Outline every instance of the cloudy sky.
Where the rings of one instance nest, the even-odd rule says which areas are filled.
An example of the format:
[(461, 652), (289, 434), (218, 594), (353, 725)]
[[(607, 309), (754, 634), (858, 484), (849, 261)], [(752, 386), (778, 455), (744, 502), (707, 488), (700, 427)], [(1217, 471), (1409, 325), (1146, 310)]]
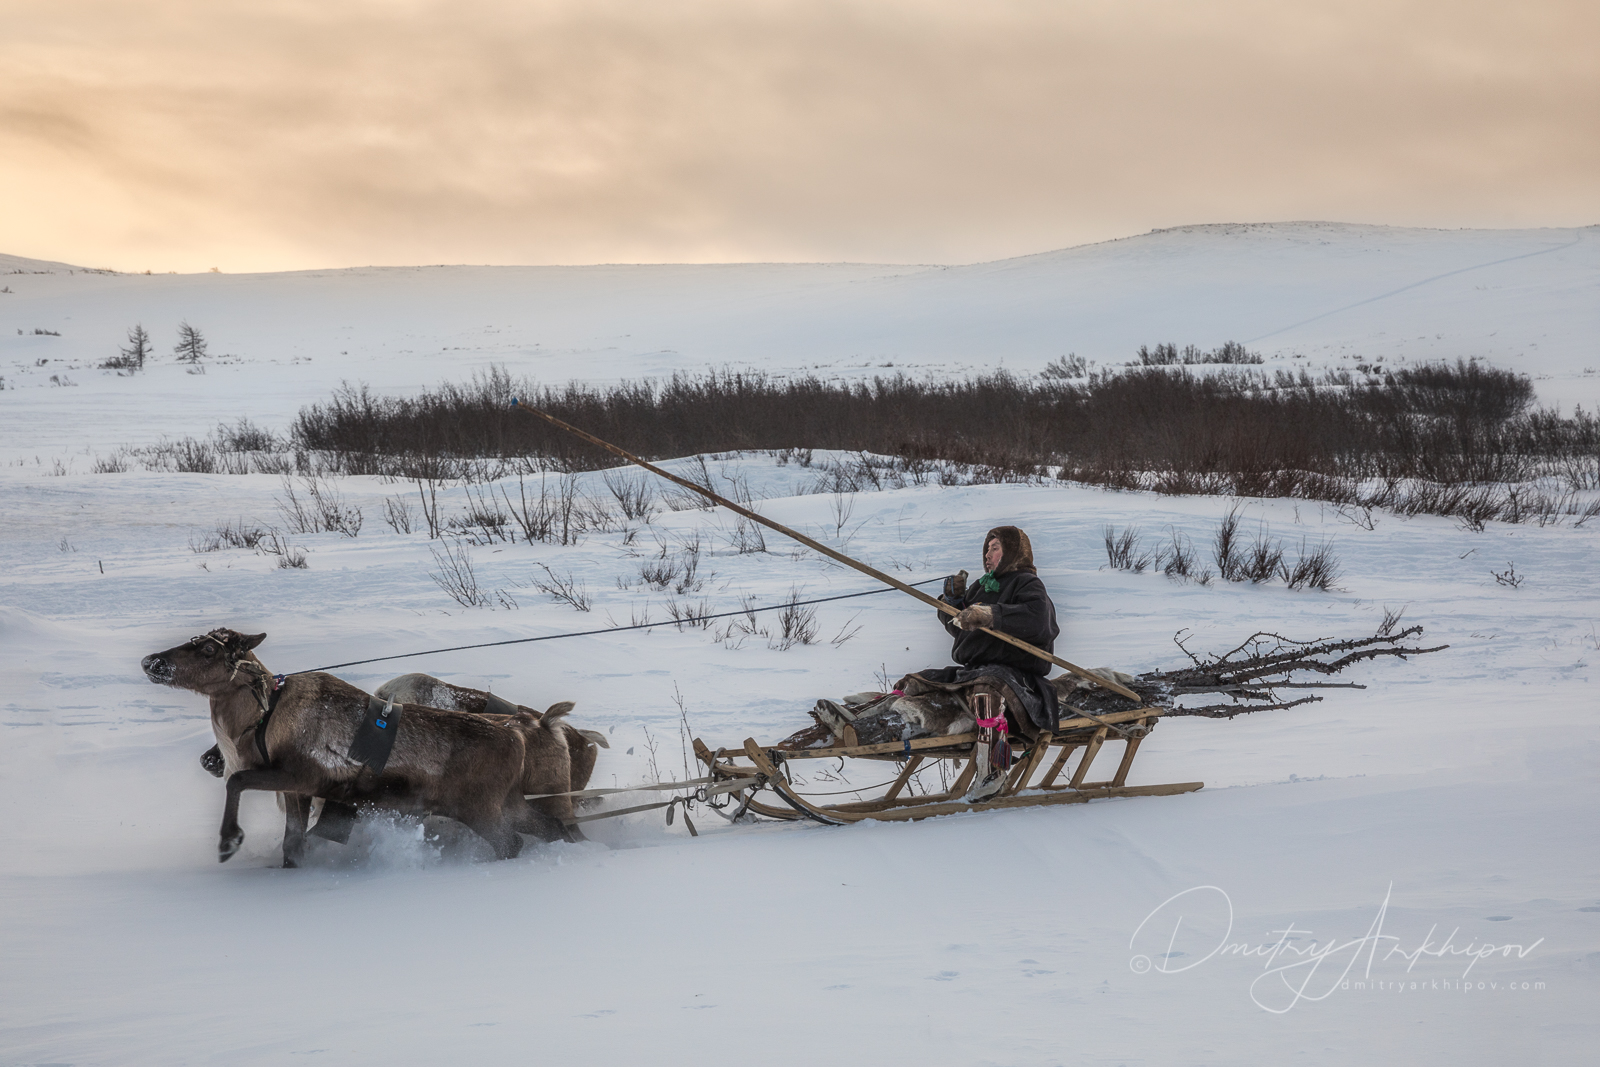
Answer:
[(1318, 219), (1430, 226), (1561, 226), (1600, 223), (1600, 7), (1592, 0), (793, 0), (0, 0), (0, 252), (131, 270), (268, 270), (381, 263), (548, 263), (815, 260), (973, 262), (1198, 222)]

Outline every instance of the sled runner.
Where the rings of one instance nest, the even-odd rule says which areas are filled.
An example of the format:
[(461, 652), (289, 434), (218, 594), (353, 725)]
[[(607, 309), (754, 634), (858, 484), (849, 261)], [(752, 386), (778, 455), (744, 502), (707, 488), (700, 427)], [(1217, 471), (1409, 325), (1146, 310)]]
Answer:
[[(715, 781), (759, 780), (744, 807), (752, 813), (778, 819), (810, 819), (832, 825), (863, 821), (908, 821), (967, 811), (1078, 803), (1100, 798), (1174, 795), (1202, 789), (1204, 782), (1130, 786), (1126, 782), (1139, 747), (1167, 709), (1149, 706), (1097, 716), (1063, 718), (1056, 733), (1042, 733), (1035, 739), (1012, 737), (1016, 759), (998, 795), (971, 804), (962, 800), (977, 767), (977, 733), (925, 737), (863, 745), (833, 736), (826, 745), (810, 739), (816, 730), (808, 730), (765, 748), (749, 738), (740, 749), (711, 749), (695, 738), (693, 751)], [(818, 804), (793, 783), (787, 765), (796, 761), (836, 758), (898, 763), (900, 772), (879, 799)], [(951, 762), (943, 777), (951, 786), (936, 793), (905, 795), (916, 773), (934, 768), (938, 760)], [(1088, 776), (1106, 741), (1122, 741), (1123, 749), (1115, 771), (1108, 779), (1089, 781)]]

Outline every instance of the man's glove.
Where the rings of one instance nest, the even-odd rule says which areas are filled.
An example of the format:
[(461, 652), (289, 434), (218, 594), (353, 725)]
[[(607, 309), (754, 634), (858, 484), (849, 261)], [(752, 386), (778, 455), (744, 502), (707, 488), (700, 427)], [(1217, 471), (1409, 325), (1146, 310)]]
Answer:
[(959, 628), (965, 631), (971, 631), (983, 628), (993, 628), (995, 620), (992, 606), (980, 604), (971, 606), (966, 608), (956, 615), (954, 621)]
[(953, 604), (965, 597), (968, 572), (964, 569), (955, 574), (945, 578), (943, 588), (943, 600)]

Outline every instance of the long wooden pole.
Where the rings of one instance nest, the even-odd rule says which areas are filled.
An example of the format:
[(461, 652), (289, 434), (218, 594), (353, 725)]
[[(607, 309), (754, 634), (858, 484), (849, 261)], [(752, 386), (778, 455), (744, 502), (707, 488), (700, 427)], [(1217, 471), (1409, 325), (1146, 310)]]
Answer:
[[(791, 538), (817, 552), (906, 593), (948, 615), (958, 615), (960, 610), (893, 577), (721, 496), (708, 488), (676, 475), (551, 415), (513, 399), (513, 407), (542, 419), (550, 424), (695, 493), (750, 520)], [(1141, 700), (1138, 694), (1019, 639), (994, 629), (983, 627), (983, 632), (1035, 656), (1046, 660), (1081, 678), (1135, 701)]]

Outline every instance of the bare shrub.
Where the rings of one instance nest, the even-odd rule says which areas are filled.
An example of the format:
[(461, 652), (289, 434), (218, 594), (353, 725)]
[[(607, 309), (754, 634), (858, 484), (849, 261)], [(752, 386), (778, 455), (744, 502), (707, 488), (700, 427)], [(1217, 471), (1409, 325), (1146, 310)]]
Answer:
[(634, 477), (618, 472), (608, 471), (603, 476), (604, 483), (616, 501), (623, 516), (629, 521), (649, 524), (657, 510), (655, 493), (647, 480), (642, 477)]
[(1232, 582), (1245, 581), (1244, 561), (1238, 538), (1239, 516), (1239, 504), (1234, 504), (1220, 522), (1213, 541), (1213, 554), (1219, 575), (1225, 580)]
[(700, 573), (702, 544), (698, 531), (677, 537), (679, 548), (673, 551), (664, 537), (657, 534), (658, 554), (640, 565), (640, 578), (648, 586), (659, 591), (671, 590), (679, 596), (700, 591), (712, 575)]
[(208, 442), (190, 437), (185, 437), (177, 441), (163, 440), (151, 449), (152, 455), (161, 466), (179, 473), (199, 473), (206, 474), (219, 473), (218, 454)]
[[(672, 511), (700, 510), (709, 510), (715, 506), (709, 499), (697, 493), (685, 488), (674, 486), (663, 493), (663, 500)], [(709, 471), (704, 455), (693, 455), (694, 468), (681, 476), (711, 493), (717, 493), (715, 482)]]
[(1264, 526), (1258, 529), (1255, 541), (1244, 552), (1242, 560), (1242, 572), (1249, 581), (1257, 584), (1271, 580), (1280, 572), (1284, 551), (1281, 542), (1271, 541)]
[(1108, 524), (1104, 529), (1104, 540), (1110, 566), (1114, 569), (1141, 573), (1152, 566), (1161, 567), (1163, 553), (1159, 550), (1143, 550), (1140, 546), (1137, 528), (1130, 525), (1119, 534), (1114, 526)]
[(1406, 609), (1405, 605), (1397, 610), (1391, 609), (1385, 605), (1384, 614), (1379, 626), (1376, 631), (1376, 637), (1385, 638), (1395, 633), (1404, 616)]
[(430, 550), (438, 570), (428, 571), (428, 576), (457, 603), (465, 607), (489, 607), (491, 602), (480, 586), (472, 563), (469, 546), (463, 542), (440, 538), (438, 545), (430, 545)]
[(672, 588), (677, 594), (682, 595), (700, 590), (711, 575), (702, 576), (699, 572), (702, 544), (699, 531), (678, 537), (680, 548), (678, 554), (680, 569), (680, 574), (672, 584)]
[(333, 484), (314, 475), (302, 478), (298, 493), (293, 482), (286, 474), (282, 479), (283, 498), (274, 498), (286, 523), (292, 533), (309, 534), (333, 531), (353, 538), (358, 535), (363, 520), (361, 508), (346, 504)]
[(1161, 567), (1167, 577), (1176, 580), (1193, 581), (1201, 585), (1209, 585), (1214, 575), (1210, 570), (1199, 567), (1197, 554), (1190, 539), (1175, 527), (1170, 530), (1171, 541), (1170, 546), (1165, 552)]
[(385, 498), (384, 511), (384, 518), (387, 524), (398, 534), (409, 534), (413, 532), (413, 516), (411, 506), (401, 496), (393, 496)]
[(419, 497), (422, 516), (427, 526), (430, 539), (439, 539), (442, 535), (442, 525), (439, 513), (438, 490), (440, 482), (437, 478), (419, 476), (415, 480)]
[(1082, 378), (1087, 376), (1087, 361), (1073, 352), (1050, 361), (1038, 376), (1048, 380), (1057, 380)]
[(518, 474), (519, 497), (513, 502), (506, 487), (500, 486), (501, 494), (528, 543), (551, 541), (556, 515), (546, 485), (545, 476), (541, 474), (537, 496), (530, 493), (523, 476)]
[(190, 548), (197, 553), (218, 551), (225, 547), (241, 548), (260, 551), (272, 532), (262, 527), (246, 524), (242, 519), (235, 522), (220, 522), (208, 533), (197, 535), (192, 532), (190, 536)]
[(738, 516), (733, 534), (728, 535), (728, 542), (737, 554), (760, 554), (768, 552), (762, 526), (742, 516)]
[(854, 490), (848, 492), (837, 491), (832, 494), (830, 501), (830, 510), (835, 526), (835, 537), (842, 539), (842, 531), (852, 518), (856, 500), (856, 494)]
[(675, 583), (680, 576), (680, 567), (677, 559), (669, 555), (666, 545), (662, 543), (660, 555), (641, 564), (639, 570), (641, 580), (648, 586), (659, 591), (663, 591)]
[(1297, 561), (1292, 567), (1286, 562), (1279, 562), (1279, 574), (1290, 589), (1311, 588), (1326, 591), (1331, 590), (1339, 575), (1340, 567), (1338, 559), (1333, 553), (1331, 543), (1323, 542), (1308, 552), (1302, 540)]
[(669, 599), (666, 605), (666, 610), (675, 627), (681, 632), (685, 627), (708, 629), (712, 621), (710, 617), (715, 613), (709, 603), (703, 599), (697, 604), (685, 599)]
[(534, 576), (531, 581), (532, 587), (549, 596), (553, 601), (566, 604), (581, 612), (588, 612), (591, 608), (591, 601), (585, 584), (575, 579), (570, 572), (559, 576), (548, 566), (542, 563), (535, 563), (544, 573), (544, 577)]
[(1175, 344), (1158, 344), (1153, 351), (1142, 345), (1137, 354), (1137, 361), (1129, 365), (1154, 366), (1216, 364), (1261, 364), (1265, 361), (1260, 354), (1247, 351), (1241, 343), (1230, 341), (1213, 350), (1203, 350), (1192, 344), (1187, 345), (1180, 351)]
[(771, 633), (766, 629), (759, 626), (754, 596), (744, 596), (741, 601), (742, 614), (731, 617), (724, 626), (723, 630), (714, 636), (718, 642), (731, 643), (731, 647), (739, 648), (746, 637), (753, 636), (769, 638)]
[(256, 425), (247, 417), (240, 417), (231, 425), (220, 423), (211, 437), (219, 451), (238, 452), (275, 452), (284, 450), (285, 442), (274, 433)]
[(1498, 584), (1512, 588), (1519, 588), (1525, 580), (1525, 576), (1516, 573), (1514, 563), (1508, 562), (1507, 569), (1502, 572), (1490, 572)]
[(550, 540), (561, 545), (574, 545), (579, 543), (584, 529), (584, 515), (578, 492), (577, 477), (568, 473), (558, 480), (556, 491), (552, 499), (552, 518)]
[(815, 605), (802, 606), (797, 603), (801, 590), (791, 588), (789, 600), (778, 616), (779, 633), (772, 638), (769, 645), (776, 650), (785, 651), (797, 644), (808, 645), (815, 643), (818, 635), (817, 609)]
[(609, 533), (626, 527), (626, 518), (616, 511), (612, 510), (605, 500), (592, 498), (587, 500), (581, 511), (581, 525), (584, 530), (600, 533)]
[(469, 501), (462, 515), (448, 519), (445, 526), (472, 544), (489, 544), (496, 541), (510, 542), (512, 538), (508, 531), (512, 516), (500, 509), (492, 490), (475, 489), (471, 484), (467, 484), (462, 487)]
[(304, 549), (292, 544), (289, 539), (274, 529), (268, 529), (258, 544), (258, 551), (263, 554), (277, 557), (279, 569), (308, 569), (308, 563)]

